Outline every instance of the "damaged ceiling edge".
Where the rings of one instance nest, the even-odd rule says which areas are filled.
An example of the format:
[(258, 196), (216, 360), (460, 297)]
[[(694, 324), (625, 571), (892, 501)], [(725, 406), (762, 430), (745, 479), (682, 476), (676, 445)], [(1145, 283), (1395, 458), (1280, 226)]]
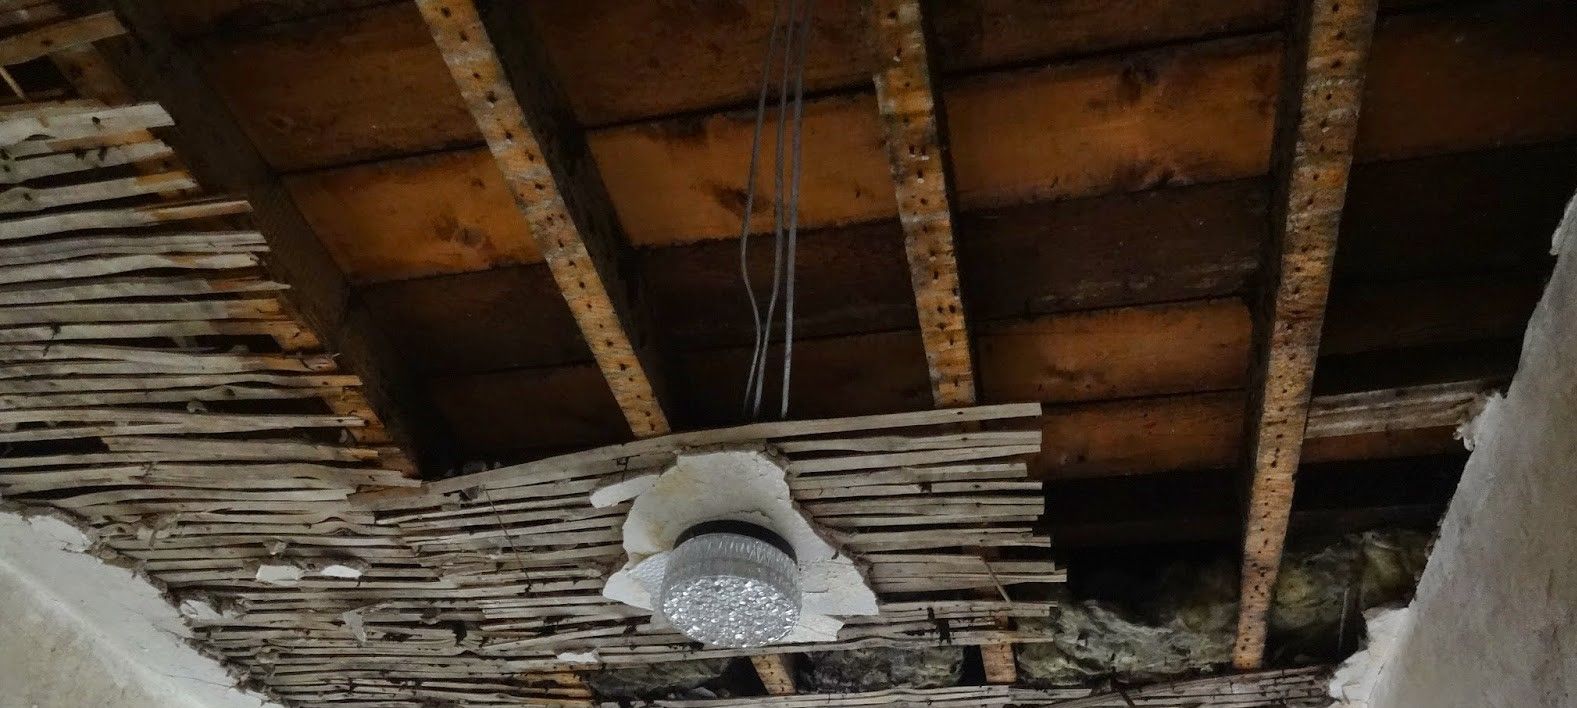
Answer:
[[(110, 564), (84, 552), (92, 544), (88, 536), (68, 522), (49, 514), (27, 515), (0, 510), (0, 601), (9, 627), (30, 640), (13, 644), (17, 653), (6, 661), (37, 664), (39, 671), (13, 672), (11, 676), (31, 676), (35, 684), (7, 688), (9, 698), (22, 698), (22, 704), (77, 701), (81, 705), (157, 705), (202, 708), (269, 708), (279, 705), (236, 687), (234, 678), (215, 660), (202, 654), (190, 644), (191, 631), (158, 587), (129, 569)], [(74, 661), (76, 671), (44, 670)], [(0, 647), (0, 658), (9, 652)]]

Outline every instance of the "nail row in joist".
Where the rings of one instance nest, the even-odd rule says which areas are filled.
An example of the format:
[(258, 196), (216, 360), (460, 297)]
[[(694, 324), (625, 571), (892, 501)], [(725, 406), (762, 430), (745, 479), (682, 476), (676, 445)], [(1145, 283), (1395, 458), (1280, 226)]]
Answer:
[(615, 217), (585, 143), (543, 73), (543, 65), (525, 66), (513, 61), (507, 66), (502, 53), (531, 52), (536, 38), (524, 35), (516, 25), (495, 44), (473, 0), (420, 0), (419, 7), (461, 93), (506, 178), (513, 195), (620, 408), (637, 438), (668, 433), (669, 425), (656, 393), (652, 356), (640, 354), (641, 336), (614, 258), (623, 244)]
[(1263, 658), (1268, 613), (1290, 518), (1295, 474), (1301, 456), (1315, 365), (1352, 157), (1364, 79), (1376, 14), (1376, 0), (1316, 0), (1300, 4), (1288, 54), (1274, 159), (1279, 181), (1260, 309), (1257, 313), (1252, 396), (1247, 418), (1251, 483), (1245, 527), (1242, 590), (1234, 664), (1242, 670), (1259, 666)]
[(918, 0), (874, 0), (872, 7), (878, 65), (875, 81), (879, 111), (893, 178), (935, 404), (940, 407), (974, 404), (976, 391), (969, 336), (962, 303), (951, 206), (951, 181), (937, 98), (931, 79), (932, 70), (921, 4)]

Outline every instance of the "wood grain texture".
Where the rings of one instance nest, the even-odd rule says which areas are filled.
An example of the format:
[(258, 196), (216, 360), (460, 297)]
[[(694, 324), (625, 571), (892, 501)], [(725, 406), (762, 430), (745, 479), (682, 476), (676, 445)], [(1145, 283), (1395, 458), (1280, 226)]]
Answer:
[(578, 127), (571, 120), (544, 62), (538, 38), (522, 22), (518, 6), (498, 5), (486, 20), (471, 0), (424, 0), (417, 4), (471, 113), (489, 145), (505, 179), (586, 340), (635, 436), (644, 437), (669, 432), (669, 423), (654, 382), (660, 375), (644, 320), (629, 299), (636, 285), (625, 281), (618, 269), (619, 252), (626, 244)]
[(358, 284), (467, 272), (542, 261), (524, 215), (514, 208), (508, 185), (489, 151), (480, 148), (383, 161), (356, 167), (315, 171), (285, 176), (284, 181), (301, 210), (348, 279)]
[(1249, 356), (1250, 320), (1247, 308), (1238, 300), (1206, 300), (1175, 304), (1064, 313), (1030, 319), (986, 323), (977, 329), (983, 400), (995, 402), (1019, 401), (1070, 402), (1242, 388)]
[(776, 696), (787, 696), (796, 694), (793, 664), (794, 654), (764, 654), (752, 656), (751, 661), (756, 674), (761, 681), (768, 694)]
[[(950, 124), (959, 209), (968, 211), (1045, 199), (1054, 200), (1163, 186), (1258, 178), (1267, 173), (1279, 63), (1279, 42), (1269, 34), (1074, 60), (1039, 68), (959, 75), (940, 85)], [(1367, 93), (1384, 101), (1365, 114), (1358, 159), (1399, 159), (1566, 138), (1577, 133), (1577, 111), (1568, 100), (1577, 54), (1565, 34), (1577, 10), (1548, 5), (1468, 12), (1431, 9), (1389, 19), (1377, 37), (1376, 73)], [(272, 29), (256, 37), (223, 42), (216, 82), (251, 124), (248, 130), (304, 158), (281, 164), (292, 170), (443, 149), (474, 150), (481, 140), (447, 125), (451, 106), (461, 103), (450, 86), (403, 85), (442, 68), (440, 56), (405, 57), (391, 49), (383, 61), (399, 72), (337, 60), (334, 55), (385, 52), (379, 37), (405, 36), (409, 29), (364, 25), (363, 14), (413, 15), (398, 22), (420, 21), (406, 4), (394, 4)], [(736, 111), (611, 126), (590, 131), (587, 137), (632, 244), (639, 246), (674, 245), (737, 235), (752, 120), (748, 112)], [(820, 96), (807, 107), (805, 228), (822, 228), (897, 217), (879, 124), (871, 119), (875, 98), (867, 92)], [(431, 193), (460, 193), (464, 172), (441, 164), (416, 165), (400, 178)], [(514, 206), (497, 193), (472, 202), (496, 221), (509, 218)], [(1421, 120), (1415, 106), (1473, 106), (1448, 120)], [(411, 216), (410, 224), (438, 223), (444, 210)], [(380, 168), (367, 163), (344, 169), (366, 169), (371, 182)], [(363, 243), (377, 242), (373, 232), (355, 235)], [(758, 229), (771, 217), (765, 210), (756, 216)], [(366, 131), (368, 135), (339, 137), (341, 131)]]
[(1377, 9), (1377, 1), (1308, 0), (1295, 10), (1293, 30), (1288, 45), (1276, 148), (1277, 184), (1260, 301), (1255, 316), (1254, 356), (1246, 425), (1246, 472), (1249, 479), (1237, 637), (1232, 657), (1235, 668), (1256, 669), (1263, 660), (1270, 606), (1292, 508), (1294, 484), (1306, 428), (1315, 367), (1330, 286)]
[(972, 344), (966, 319), (954, 233), (951, 177), (943, 115), (933, 83), (933, 69), (925, 18), (920, 0), (871, 0), (870, 11), (877, 65), (874, 80), (883, 136), (896, 194), (899, 220), (905, 233), (905, 246), (935, 404), (939, 407), (971, 406), (977, 398)]

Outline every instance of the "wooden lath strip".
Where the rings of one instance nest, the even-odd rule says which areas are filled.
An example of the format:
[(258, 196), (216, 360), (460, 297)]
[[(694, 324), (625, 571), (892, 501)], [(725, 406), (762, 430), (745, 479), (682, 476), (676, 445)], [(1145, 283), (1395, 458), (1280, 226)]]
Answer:
[(532, 24), (518, 3), (494, 3), (485, 19), (472, 0), (419, 0), (418, 5), (465, 101), (486, 140), (543, 255), (627, 421), (637, 438), (665, 434), (671, 430), (654, 381), (658, 372), (643, 326), (628, 297), (632, 286), (620, 277), (616, 256), (625, 245), (618, 223), (582, 134), (552, 83), (545, 55), (531, 31)]
[(97, 149), (48, 154), (24, 159), (13, 159), (0, 154), (0, 184), (14, 184), (29, 180), (98, 168), (130, 164), (170, 157), (173, 153), (168, 146), (156, 140), (146, 142), (115, 146)]
[(61, 212), (0, 221), (0, 241), (27, 238), (71, 231), (139, 227), (192, 219), (199, 219), (242, 214), (250, 211), (250, 206), (245, 200), (217, 199), (182, 203), (147, 205), (129, 207)]
[(917, 0), (874, 0), (871, 6), (878, 70), (875, 74), (877, 102), (895, 189), (935, 405), (942, 408), (975, 404), (976, 388), (969, 333), (963, 308), (953, 228), (951, 169), (947, 157), (941, 107), (931, 78), (933, 71), (921, 1)]
[(197, 184), (184, 172), (169, 172), (152, 175), (118, 178), (98, 182), (46, 188), (14, 187), (0, 193), (0, 213), (33, 212), (53, 208), (99, 201), (105, 201), (159, 193), (193, 189)]
[(0, 144), (8, 155), (18, 157), (58, 152), (72, 148), (59, 144), (63, 141), (95, 140), (150, 128), (171, 126), (173, 118), (159, 105), (154, 102), (108, 108), (86, 108), (61, 115), (52, 109), (43, 109), (43, 115), (11, 115), (0, 121)]
[(93, 42), (122, 34), (126, 31), (112, 12), (101, 12), (96, 14), (66, 20), (8, 37), (0, 40), (0, 66), (14, 65), (40, 58), (59, 50), (89, 44)]
[(1312, 0), (1299, 3), (1284, 65), (1284, 79), (1274, 159), (1278, 179), (1270, 246), (1266, 253), (1265, 279), (1255, 322), (1255, 354), (1246, 435), (1250, 484), (1245, 527), (1241, 598), (1233, 663), (1239, 670), (1256, 668), (1262, 664), (1269, 611), (1291, 513), (1294, 483), (1307, 423), (1311, 389), (1348, 179), (1367, 62), (1378, 0)]
[[(129, 32), (128, 38), (116, 38), (53, 55), (81, 92), (107, 102), (151, 100), (181, 125), (165, 138), (176, 150), (184, 166), (205, 188), (244, 198), (272, 253), (266, 264), (272, 278), (293, 286), (280, 297), (316, 340), (339, 354), (342, 365), (362, 378), (364, 387), (325, 401), (338, 412), (366, 419), (371, 424), (354, 434), (362, 441), (377, 444), (397, 442), (403, 451), (390, 450), (389, 462), (414, 472), (415, 453), (424, 449), (441, 458), (449, 442), (428, 393), (394, 354), (392, 345), (359, 299), (352, 297), (351, 286), (295, 204), (292, 197), (237, 122), (224, 101), (207, 84), (198, 64), (176, 39), (159, 7), (137, 0), (97, 0), (98, 5), (113, 9)], [(202, 207), (173, 205), (148, 207), (138, 213), (103, 213), (108, 219), (146, 223), (204, 216)], [(297, 346), (296, 340), (280, 339), (281, 347)]]

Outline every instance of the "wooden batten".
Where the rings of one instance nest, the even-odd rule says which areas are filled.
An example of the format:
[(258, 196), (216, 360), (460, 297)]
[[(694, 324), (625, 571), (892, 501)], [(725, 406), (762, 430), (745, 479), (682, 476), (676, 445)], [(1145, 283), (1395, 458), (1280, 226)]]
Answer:
[(952, 184), (941, 105), (932, 81), (933, 69), (922, 3), (917, 0), (876, 0), (870, 5), (877, 67), (875, 75), (876, 98), (888, 159), (891, 167), (909, 267), (935, 404), (938, 408), (975, 404), (976, 386), (970, 336), (962, 300), (959, 269), (953, 231)]
[(671, 428), (659, 394), (659, 368), (651, 337), (635, 304), (636, 284), (623, 280), (618, 265), (626, 242), (584, 138), (553, 83), (539, 38), (533, 35), (531, 21), (516, 3), (495, 3), (485, 18), (472, 0), (422, 0), (417, 4), (471, 113), (486, 140), (519, 208), (627, 422), (636, 438), (664, 434)]
[(1366, 69), (1379, 0), (1336, 2), (1306, 0), (1298, 4), (1284, 63), (1284, 79), (1273, 162), (1277, 181), (1270, 242), (1265, 254), (1264, 278), (1256, 319), (1245, 437), (1249, 480), (1238, 627), (1232, 662), (1239, 669), (1259, 668), (1263, 660), (1269, 612), (1291, 513), (1294, 484), (1307, 424), (1313, 379), (1356, 136)]
[(750, 657), (753, 667), (768, 694), (776, 696), (794, 695), (796, 691), (793, 666), (794, 654), (763, 654)]

